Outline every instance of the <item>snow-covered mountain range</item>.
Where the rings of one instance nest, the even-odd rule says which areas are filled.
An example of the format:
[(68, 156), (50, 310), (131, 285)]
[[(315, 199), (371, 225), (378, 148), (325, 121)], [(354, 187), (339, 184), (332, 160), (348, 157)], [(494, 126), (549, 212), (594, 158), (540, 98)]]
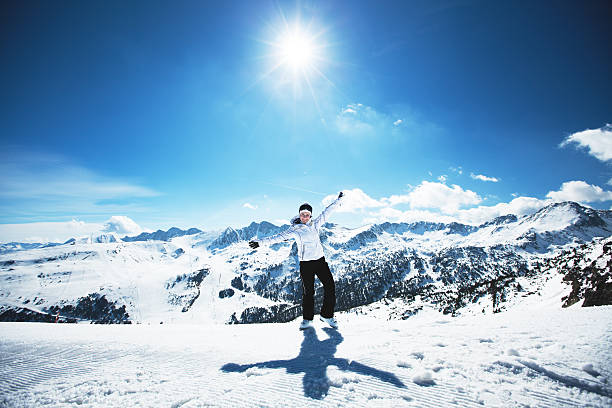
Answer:
[(202, 231), (196, 228), (191, 228), (187, 230), (182, 230), (175, 227), (171, 227), (168, 231), (158, 230), (152, 233), (143, 232), (137, 236), (133, 237), (126, 236), (121, 239), (125, 242), (144, 241), (154, 240), (163, 241), (169, 241), (173, 238), (182, 236), (187, 235), (191, 235), (202, 232)]
[[(0, 255), (0, 320), (124, 322), (153, 323), (186, 322), (248, 323), (289, 321), (301, 315), (301, 288), (296, 243), (284, 242), (253, 250), (248, 247), (247, 240), (273, 235), (288, 227), (261, 222), (239, 229), (228, 228), (222, 232), (182, 231), (177, 229), (121, 238), (111, 234), (99, 237), (76, 238), (61, 244), (3, 244)], [(559, 294), (558, 304), (600, 305), (612, 303), (612, 250), (612, 211), (590, 209), (572, 202), (550, 204), (533, 214), (521, 217), (506, 215), (477, 226), (426, 222), (374, 224), (352, 229), (329, 223), (322, 227), (321, 239), (336, 282), (337, 310), (364, 313), (383, 307), (388, 318), (406, 319), (428, 306), (450, 314), (491, 313), (506, 309), (528, 297), (537, 296), (546, 281), (552, 279), (565, 280), (564, 293)], [(316, 300), (320, 306), (322, 288), (317, 288)]]

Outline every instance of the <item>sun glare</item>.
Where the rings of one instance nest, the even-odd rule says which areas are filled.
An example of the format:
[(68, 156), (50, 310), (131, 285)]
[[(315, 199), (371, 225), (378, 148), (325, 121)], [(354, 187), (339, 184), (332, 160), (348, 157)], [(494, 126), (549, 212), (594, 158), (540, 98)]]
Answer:
[(264, 70), (254, 83), (249, 86), (247, 90), (260, 83), (266, 83), (273, 91), (270, 96), (276, 95), (283, 98), (288, 94), (287, 90), (291, 88), (294, 102), (305, 101), (304, 98), (310, 95), (323, 122), (324, 121), (319, 104), (319, 100), (323, 92), (330, 86), (337, 89), (335, 85), (324, 72), (333, 64), (329, 54), (331, 44), (326, 36), (329, 32), (329, 28), (322, 27), (314, 20), (303, 23), (299, 15), (293, 22), (289, 22), (285, 15), (281, 13), (281, 20), (276, 24), (268, 24), (265, 39), (258, 40), (266, 46), (266, 51), (260, 58), (266, 62), (262, 66)]
[(273, 29), (274, 35), (269, 41), (265, 41), (270, 48), (270, 58), (271, 68), (265, 75), (276, 79), (281, 83), (291, 82), (295, 87), (302, 83), (312, 84), (312, 81), (319, 77), (325, 78), (322, 72), (326, 61), (325, 49), (328, 45), (324, 41), (322, 35), (324, 31), (313, 31), (313, 23), (302, 25), (299, 20), (291, 24), (284, 20), (282, 24)]
[(301, 33), (294, 33), (285, 37), (280, 43), (280, 54), (281, 62), (287, 65), (295, 70), (307, 68), (310, 64), (314, 63), (315, 51), (314, 45), (311, 39)]

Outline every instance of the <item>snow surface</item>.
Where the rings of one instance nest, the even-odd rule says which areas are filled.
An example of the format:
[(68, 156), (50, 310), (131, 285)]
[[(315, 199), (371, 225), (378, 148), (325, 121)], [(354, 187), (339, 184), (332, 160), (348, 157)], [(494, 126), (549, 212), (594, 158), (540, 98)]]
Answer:
[[(500, 314), (450, 317), (428, 309), (405, 321), (385, 320), (374, 313), (363, 315), (349, 312), (338, 314), (340, 331), (327, 328), (316, 319), (315, 328), (300, 332), (297, 328), (299, 321), (282, 324), (229, 325), (211, 324), (92, 325), (84, 324), (0, 323), (0, 405), (8, 407), (118, 407), (141, 406), (178, 407), (285, 407), (289, 406), (448, 407), (612, 407), (612, 358), (612, 310), (611, 306), (560, 309), (558, 302), (534, 302)], [(544, 293), (555, 293), (554, 287)]]
[[(227, 322), (232, 313), (254, 306), (269, 306), (275, 303), (250, 292), (227, 299), (219, 299), (219, 292), (230, 287), (231, 279), (235, 277), (233, 267), (223, 256), (212, 254), (203, 247), (193, 245), (193, 237), (177, 237), (169, 243), (160, 241), (103, 243), (79, 243), (48, 248), (40, 248), (0, 255), (0, 261), (10, 260), (13, 264), (4, 268), (0, 275), (3, 279), (0, 294), (0, 304), (40, 311), (47, 307), (96, 292), (106, 296), (110, 300), (126, 306), (131, 318), (138, 323), (198, 323)], [(198, 291), (197, 302), (186, 312), (181, 311), (183, 305), (169, 304), (169, 293), (166, 284), (175, 280), (178, 276), (195, 273), (204, 267), (211, 272), (206, 278), (205, 283)], [(185, 252), (176, 259), (172, 254), (180, 248)], [(180, 288), (171, 292), (181, 296)]]

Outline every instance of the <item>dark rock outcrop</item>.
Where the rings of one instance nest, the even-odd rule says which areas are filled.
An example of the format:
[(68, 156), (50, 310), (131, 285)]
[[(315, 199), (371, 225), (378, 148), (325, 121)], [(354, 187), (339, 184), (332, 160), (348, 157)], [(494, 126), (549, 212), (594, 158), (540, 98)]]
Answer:
[(59, 312), (60, 316), (82, 320), (87, 320), (97, 324), (102, 324), (119, 323), (130, 324), (129, 314), (126, 311), (126, 305), (118, 306), (117, 302), (112, 302), (107, 300), (106, 296), (98, 293), (92, 293), (87, 296), (79, 298), (75, 304), (70, 304), (61, 306), (55, 305), (48, 308), (47, 310), (51, 315), (55, 315)]
[(229, 288), (222, 290), (219, 293), (219, 298), (224, 299), (222, 298), (227, 298), (232, 297), (235, 293), (235, 291), (233, 289)]

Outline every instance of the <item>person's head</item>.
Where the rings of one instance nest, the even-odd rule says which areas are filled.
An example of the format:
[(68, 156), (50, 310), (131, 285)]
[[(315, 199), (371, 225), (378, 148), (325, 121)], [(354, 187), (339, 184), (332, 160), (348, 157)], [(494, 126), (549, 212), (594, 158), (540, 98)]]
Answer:
[(303, 224), (307, 223), (310, 219), (312, 215), (312, 207), (307, 203), (303, 203), (299, 208), (299, 212), (300, 220)]

